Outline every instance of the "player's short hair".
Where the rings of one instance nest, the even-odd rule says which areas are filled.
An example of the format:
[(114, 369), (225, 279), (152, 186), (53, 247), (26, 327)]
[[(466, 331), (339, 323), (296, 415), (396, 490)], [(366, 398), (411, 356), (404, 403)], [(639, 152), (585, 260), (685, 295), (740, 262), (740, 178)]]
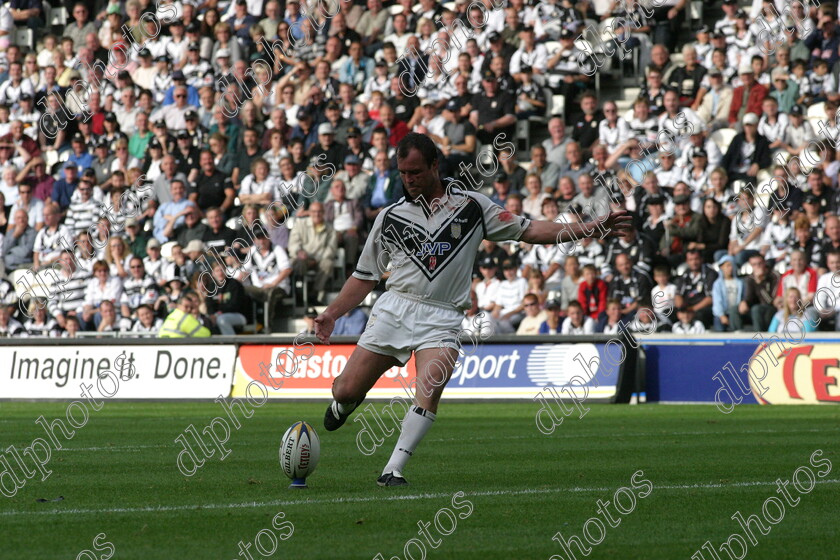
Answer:
[(653, 272), (654, 274), (659, 273), (663, 273), (669, 276), (670, 276), (670, 270), (668, 266), (662, 265), (658, 265), (653, 268)]
[(437, 149), (434, 143), (429, 137), (424, 134), (410, 132), (400, 141), (397, 147), (396, 154), (398, 159), (403, 159), (407, 157), (411, 149), (417, 149), (423, 157), (424, 161), (428, 167), (432, 167), (437, 160)]
[(569, 304), (567, 310), (571, 310), (572, 308), (576, 308), (582, 310), (583, 308), (581, 304), (576, 300), (572, 300)]
[(592, 264), (587, 264), (583, 266), (583, 271), (591, 270), (597, 274), (597, 268)]

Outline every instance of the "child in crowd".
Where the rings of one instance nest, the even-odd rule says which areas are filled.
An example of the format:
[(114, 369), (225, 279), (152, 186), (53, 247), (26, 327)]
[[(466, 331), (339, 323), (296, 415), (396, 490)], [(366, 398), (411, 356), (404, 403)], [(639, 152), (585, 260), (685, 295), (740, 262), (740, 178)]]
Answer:
[(651, 291), (651, 300), (653, 309), (656, 314), (658, 320), (663, 323), (670, 323), (669, 316), (673, 313), (676, 290), (676, 285), (670, 282), (670, 271), (668, 267), (663, 265), (654, 266), (653, 274), (656, 284)]
[(678, 322), (672, 326), (672, 333), (677, 334), (701, 334), (706, 332), (705, 328), (702, 322), (695, 319), (695, 312), (691, 307), (683, 306), (677, 310)]
[(607, 303), (608, 285), (600, 278), (598, 278), (596, 267), (592, 264), (588, 264), (583, 267), (583, 281), (579, 284), (577, 300), (581, 306), (585, 314), (594, 320), (598, 320), (601, 314), (605, 312)]

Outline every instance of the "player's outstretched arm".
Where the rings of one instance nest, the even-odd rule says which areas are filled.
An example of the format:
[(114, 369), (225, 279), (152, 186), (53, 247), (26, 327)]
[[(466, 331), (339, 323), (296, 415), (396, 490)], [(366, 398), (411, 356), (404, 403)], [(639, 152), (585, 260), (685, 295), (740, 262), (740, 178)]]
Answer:
[(545, 221), (532, 221), (519, 240), (527, 243), (544, 245), (556, 243), (573, 242), (583, 238), (608, 236), (613, 237), (623, 235), (632, 228), (632, 216), (625, 210), (612, 211), (604, 220), (581, 223), (561, 223)]
[(330, 336), (334, 328), (336, 319), (358, 306), (377, 285), (377, 281), (362, 280), (351, 276), (346, 282), (337, 298), (315, 319), (315, 332), (318, 339), (325, 344), (329, 344)]

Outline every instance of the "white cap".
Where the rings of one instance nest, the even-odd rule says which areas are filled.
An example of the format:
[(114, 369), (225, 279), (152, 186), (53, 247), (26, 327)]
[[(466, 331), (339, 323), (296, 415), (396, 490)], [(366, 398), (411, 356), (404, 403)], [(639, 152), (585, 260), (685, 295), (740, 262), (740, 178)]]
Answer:
[(747, 125), (757, 125), (759, 121), (758, 116), (754, 113), (746, 113), (742, 120), (742, 124)]
[(321, 124), (320, 124), (318, 128), (318, 133), (319, 135), (326, 134), (335, 134), (333, 127), (330, 123), (326, 122)]

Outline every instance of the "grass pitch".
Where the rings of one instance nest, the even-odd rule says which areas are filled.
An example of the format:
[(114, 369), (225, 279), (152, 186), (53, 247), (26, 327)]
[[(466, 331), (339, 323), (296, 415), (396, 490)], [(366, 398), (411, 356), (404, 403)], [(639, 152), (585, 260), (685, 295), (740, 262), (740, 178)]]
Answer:
[[(326, 433), (321, 425), (324, 404), (267, 403), (230, 436), (231, 453), (223, 462), (212, 456), (190, 479), (178, 471), (176, 438), (190, 423), (201, 429), (222, 412), (219, 404), (107, 402), (47, 464), (53, 473), (45, 482), (33, 477), (12, 498), (0, 497), (0, 559), (50, 559), (104, 556), (91, 545), (96, 534), (104, 533), (120, 559), (240, 559), (239, 542), (252, 542), (280, 511), (295, 526), (292, 537), (279, 541), (272, 558), (308, 559), (405, 558), (404, 544), (418, 534), (418, 521), (433, 522), (436, 512), (451, 505), (452, 495), (461, 490), (474, 509), (448, 537), (429, 531), (442, 541), (437, 548), (426, 547), (428, 559), (472, 559), (567, 558), (551, 536), (580, 536), (587, 519), (598, 516), (596, 500), (611, 500), (618, 487), (631, 487), (632, 474), (641, 469), (654, 488), (648, 497), (636, 500), (636, 509), (621, 518), (587, 557), (597, 559), (689, 559), (708, 539), (716, 548), (734, 533), (745, 534), (730, 516), (759, 514), (766, 499), (777, 495), (775, 479), (789, 480), (817, 449), (823, 450), (833, 468), (805, 495), (796, 507), (788, 507), (783, 519), (749, 548), (749, 559), (837, 559), (836, 531), (840, 517), (840, 407), (738, 407), (727, 416), (712, 406), (593, 406), (584, 419), (567, 418), (550, 437), (539, 433), (534, 422), (536, 404), (442, 404), (437, 421), (404, 473), (412, 485), (406, 488), (378, 488), (374, 482), (392, 450), (394, 434), (371, 457), (359, 453), (354, 439), (360, 427), (351, 421), (338, 432)], [(298, 418), (311, 422), (321, 437), (321, 460), (305, 491), (291, 491), (278, 465), (279, 437)], [(0, 403), (0, 446), (22, 449), (44, 433), (34, 419), (64, 417), (66, 403), (4, 403)], [(419, 548), (408, 548), (415, 560), (420, 558)], [(265, 557), (251, 547), (252, 558)]]

